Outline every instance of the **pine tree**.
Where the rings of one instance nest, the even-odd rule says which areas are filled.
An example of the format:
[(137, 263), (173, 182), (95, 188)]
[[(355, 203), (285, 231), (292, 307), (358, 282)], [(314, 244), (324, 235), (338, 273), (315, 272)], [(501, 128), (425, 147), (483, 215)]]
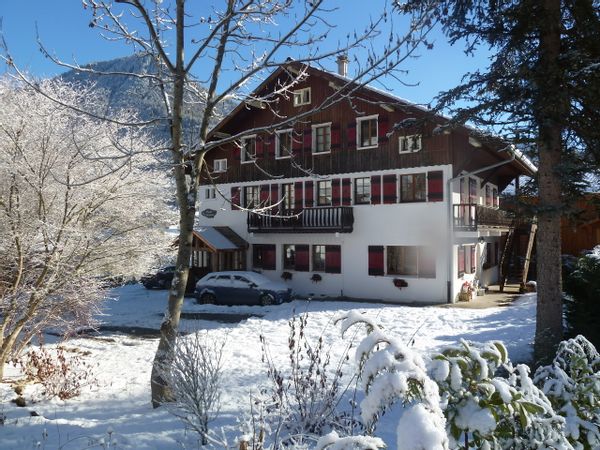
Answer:
[[(437, 2), (437, 15), (451, 43), (466, 41), (466, 52), (472, 52), (479, 47), (486, 46), (493, 52), (488, 70), (466, 74), (461, 85), (438, 96), (437, 109), (451, 108), (457, 123), (469, 122), (475, 126), (484, 127), (513, 141), (528, 152), (539, 168), (534, 184), (539, 200), (532, 214), (538, 215), (537, 262), (538, 300), (535, 355), (538, 363), (548, 362), (562, 337), (562, 297), (560, 231), (561, 214), (568, 213), (571, 197), (587, 187), (586, 181), (599, 171), (600, 121), (600, 2), (596, 0), (569, 1), (565, 0), (526, 0), (505, 2), (493, 0), (455, 2), (443, 0)], [(422, 7), (422, 2), (412, 0), (404, 3), (401, 9), (415, 11)]]

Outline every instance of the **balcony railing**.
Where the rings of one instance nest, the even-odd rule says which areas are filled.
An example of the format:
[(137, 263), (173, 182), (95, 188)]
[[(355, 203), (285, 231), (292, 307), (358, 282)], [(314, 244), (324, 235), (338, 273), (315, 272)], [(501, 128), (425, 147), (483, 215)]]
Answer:
[(455, 204), (453, 207), (453, 216), (454, 228), (458, 230), (469, 231), (475, 231), (480, 227), (505, 228), (510, 227), (514, 218), (504, 210), (473, 204)]
[(274, 215), (262, 215), (249, 211), (247, 220), (248, 232), (263, 233), (331, 233), (335, 232), (346, 233), (352, 232), (354, 220), (352, 207), (346, 206), (337, 206), (333, 207), (323, 207), (309, 208), (301, 210), (282, 210), (280, 214)]

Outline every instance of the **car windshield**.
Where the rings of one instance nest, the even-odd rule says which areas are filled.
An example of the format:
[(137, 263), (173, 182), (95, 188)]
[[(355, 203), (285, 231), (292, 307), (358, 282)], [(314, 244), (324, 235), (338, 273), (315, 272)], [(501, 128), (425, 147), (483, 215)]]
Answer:
[(270, 280), (263, 275), (256, 273), (252, 272), (250, 273), (245, 273), (243, 276), (250, 280), (252, 282), (258, 285), (262, 285), (270, 282)]

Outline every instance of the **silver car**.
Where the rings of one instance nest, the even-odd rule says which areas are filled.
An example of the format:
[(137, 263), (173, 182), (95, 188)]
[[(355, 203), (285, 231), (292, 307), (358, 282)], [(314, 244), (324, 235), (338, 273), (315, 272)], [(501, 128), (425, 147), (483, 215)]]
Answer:
[(209, 273), (197, 282), (194, 294), (199, 303), (211, 303), (227, 305), (261, 305), (280, 304), (291, 300), (292, 291), (282, 282), (272, 281), (263, 275), (250, 271), (229, 271)]

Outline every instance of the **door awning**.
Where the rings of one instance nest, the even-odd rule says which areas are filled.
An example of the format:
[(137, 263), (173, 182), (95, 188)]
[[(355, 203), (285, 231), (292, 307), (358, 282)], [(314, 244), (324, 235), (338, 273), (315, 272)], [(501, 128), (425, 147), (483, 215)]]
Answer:
[(194, 239), (198, 239), (203, 244), (210, 249), (214, 251), (241, 250), (248, 248), (248, 243), (230, 228), (226, 226), (203, 226), (193, 230)]

